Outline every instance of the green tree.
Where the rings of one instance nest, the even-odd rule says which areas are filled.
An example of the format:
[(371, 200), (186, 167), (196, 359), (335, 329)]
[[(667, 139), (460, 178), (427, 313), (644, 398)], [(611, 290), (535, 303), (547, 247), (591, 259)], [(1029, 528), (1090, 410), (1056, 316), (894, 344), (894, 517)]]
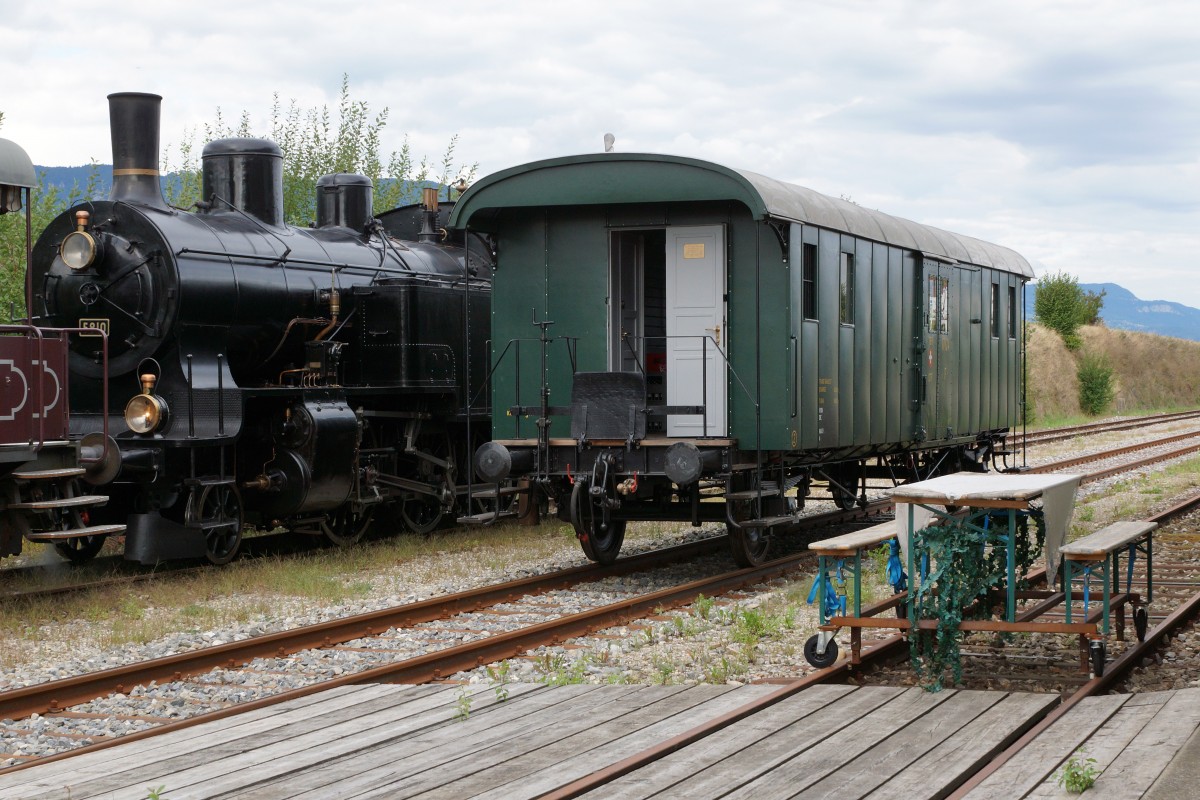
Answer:
[[(381, 150), (381, 138), (388, 121), (388, 108), (372, 115), (368, 102), (352, 98), (348, 77), (344, 74), (335, 115), (328, 107), (301, 109), (294, 99), (285, 106), (275, 94), (269, 133), (257, 135), (273, 140), (283, 151), (284, 193), (284, 214), (288, 223), (304, 226), (315, 220), (316, 182), (323, 175), (340, 172), (363, 173), (375, 184), (374, 209), (377, 213), (415, 199), (417, 187), (433, 181), (449, 192), (450, 181), (473, 179), (478, 165), (455, 164), (456, 137), (452, 137), (441, 159), (434, 165), (427, 157), (416, 163), (406, 136), (402, 149), (386, 154)], [(199, 160), (192, 131), (186, 133), (179, 147), (182, 162), (174, 168), (164, 164), (164, 172), (176, 173), (179, 179), (168, 184), (167, 199), (174, 205), (186, 207), (202, 199)], [(214, 122), (203, 127), (204, 140), (253, 135), (248, 113), (242, 113), (236, 126), (228, 124), (218, 108)]]
[(1077, 350), (1081, 344), (1077, 329), (1086, 324), (1096, 324), (1099, 320), (1099, 313), (1103, 305), (1104, 290), (1098, 294), (1084, 291), (1079, 285), (1076, 277), (1063, 272), (1044, 275), (1036, 284), (1034, 307), (1036, 318), (1045, 326), (1059, 333), (1069, 350)]

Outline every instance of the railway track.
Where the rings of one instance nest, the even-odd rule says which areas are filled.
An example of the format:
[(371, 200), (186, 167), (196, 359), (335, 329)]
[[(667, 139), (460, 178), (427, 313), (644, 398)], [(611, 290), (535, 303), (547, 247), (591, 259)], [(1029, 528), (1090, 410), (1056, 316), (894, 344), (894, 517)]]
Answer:
[[(72, 594), (101, 591), (169, 578), (203, 574), (207, 570), (220, 568), (206, 564), (198, 565), (192, 562), (172, 562), (146, 567), (124, 561), (120, 556), (106, 556), (75, 566), (60, 561), (49, 566), (42, 564), (0, 567), (0, 575), (6, 585), (0, 589), (0, 605), (11, 605)], [(1026, 440), (1027, 446), (1034, 446), (1100, 432), (1126, 430), (1200, 418), (1200, 411), (1187, 411), (1047, 430), (1028, 434)], [(239, 558), (251, 558), (298, 552), (310, 552), (312, 542), (284, 534), (265, 534), (245, 539)], [(1200, 436), (1198, 432), (1141, 443), (1131, 448), (1153, 447), (1192, 436)], [(1085, 456), (1075, 464), (1087, 463), (1095, 457)], [(87, 576), (82, 580), (72, 579), (76, 575)], [(1052, 469), (1069, 468), (1055, 465)], [(1040, 467), (1030, 471), (1042, 471)]]
[[(770, 693), (710, 721), (682, 733), (544, 795), (542, 800), (567, 800), (596, 790), (624, 775), (647, 766), (689, 745), (700, 741), (809, 687), (824, 683), (848, 681), (858, 672), (907, 657), (907, 641), (902, 635), (894, 635), (863, 650), (861, 664), (853, 665), (847, 660), (783, 685)], [(1159, 619), (1142, 642), (1132, 644), (1108, 666), (1103, 676), (1085, 680), (1065, 697), (1060, 704), (1012, 745), (985, 765), (950, 795), (951, 800), (965, 797), (970, 791), (1037, 738), (1042, 732), (1084, 699), (1115, 687), (1134, 669), (1152, 661), (1155, 649), (1182, 628), (1192, 624), (1200, 617), (1200, 580), (1192, 581), (1190, 594)], [(1200, 508), (1200, 494), (1150, 518), (1162, 525)], [(886, 610), (894, 601), (882, 601), (866, 612)]]
[[(583, 566), (419, 603), (225, 644), (142, 663), (0, 693), (0, 726), (15, 733), (38, 727), (47, 736), (59, 735), (64, 752), (102, 747), (246, 711), (345, 684), (376, 682), (426, 682), (525, 653), (539, 645), (559, 642), (693, 602), (700, 595), (715, 596), (769, 580), (812, 564), (807, 552), (798, 552), (753, 569), (722, 572), (651, 593), (626, 592), (627, 596), (570, 613), (543, 615), (521, 628), (494, 634), (484, 629), (480, 615), (488, 608), (503, 615), (529, 614), (539, 598), (560, 590), (578, 597), (584, 585), (691, 560), (723, 549), (723, 536), (621, 560), (614, 567)], [(129, 735), (97, 741), (86, 730), (88, 720), (116, 715), (128, 721)], [(887, 510), (887, 502), (876, 502), (862, 509), (808, 517), (802, 526), (816, 528)], [(302, 685), (256, 689), (248, 676), (303, 675)], [(1197, 451), (1200, 441), (1124, 465), (1127, 470)], [(228, 688), (211, 710), (188, 694), (196, 686)], [(359, 652), (370, 654), (367, 664), (354, 668), (339, 667), (328, 654)], [(122, 694), (133, 703), (124, 711), (92, 705), (93, 700)], [(396, 631), (431, 630), (436, 636), (413, 645), (396, 639)], [(1122, 453), (1180, 442), (1188, 435), (1122, 448)], [(1039, 471), (1068, 468), (1081, 462), (1076, 459), (1040, 467)], [(1087, 478), (1094, 481), (1118, 468), (1107, 468)], [(306, 652), (319, 654), (298, 662), (291, 655)], [(1111, 451), (1086, 457), (1092, 461), (1115, 456)], [(10, 753), (20, 762), (44, 761)]]
[(1196, 410), (1158, 414), (1140, 417), (1070, 426), (1031, 432), (1016, 437), (1018, 441), (1022, 441), (1028, 446), (1037, 446), (1055, 442), (1071, 440), (1081, 436), (1130, 430), (1139, 428), (1190, 420), (1200, 418), (1200, 411)]

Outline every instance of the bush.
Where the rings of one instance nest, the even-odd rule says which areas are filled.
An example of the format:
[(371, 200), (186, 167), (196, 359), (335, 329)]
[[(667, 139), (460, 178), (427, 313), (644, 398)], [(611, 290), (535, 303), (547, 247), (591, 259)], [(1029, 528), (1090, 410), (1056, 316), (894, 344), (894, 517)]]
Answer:
[(1079, 382), (1080, 406), (1084, 413), (1096, 416), (1107, 410), (1115, 395), (1115, 388), (1113, 384), (1113, 368), (1104, 356), (1096, 354), (1087, 354), (1080, 359), (1077, 373)]
[[(416, 163), (406, 138), (401, 149), (389, 154), (382, 151), (381, 139), (388, 120), (388, 108), (372, 114), (368, 102), (352, 98), (348, 78), (344, 74), (335, 114), (327, 107), (301, 109), (294, 99), (285, 107), (276, 94), (271, 113), (270, 131), (259, 135), (274, 141), (283, 151), (284, 211), (286, 222), (303, 227), (313, 222), (316, 210), (316, 181), (323, 175), (341, 172), (362, 173), (374, 183), (373, 210), (377, 213), (418, 200), (421, 186), (438, 185), (450, 200), (449, 188), (452, 183), (471, 181), (478, 165), (468, 164), (455, 165), (457, 136), (451, 138), (444, 154), (436, 164), (425, 158)], [(194, 141), (196, 131), (189, 132), (179, 144), (180, 164), (164, 166), (164, 172), (174, 172), (176, 180), (166, 187), (168, 203), (186, 208), (201, 198), (201, 173)], [(243, 111), (236, 126), (230, 125), (218, 108), (213, 124), (203, 126), (203, 140), (254, 135), (248, 113)]]
[(1077, 331), (1082, 325), (1097, 324), (1105, 292), (1095, 293), (1082, 291), (1076, 278), (1066, 273), (1049, 273), (1041, 278), (1036, 285), (1034, 307), (1036, 318), (1045, 326), (1059, 333), (1069, 350), (1078, 350), (1082, 343)]

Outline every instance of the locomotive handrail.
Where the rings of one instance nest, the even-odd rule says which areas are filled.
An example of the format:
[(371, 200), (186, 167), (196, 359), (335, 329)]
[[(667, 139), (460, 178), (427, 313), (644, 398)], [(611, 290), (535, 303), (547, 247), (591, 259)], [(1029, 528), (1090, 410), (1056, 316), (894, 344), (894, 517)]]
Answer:
[[(410, 269), (399, 269), (381, 265), (355, 264), (344, 262), (319, 261), (299, 258), (288, 258), (286, 262), (287, 266), (318, 267), (325, 271), (332, 269), (336, 271), (351, 270), (358, 270), (363, 272), (384, 273), (430, 281), (449, 283), (461, 282), (464, 276), (460, 275), (451, 276), (439, 274), (415, 272)], [(280, 263), (280, 257), (249, 253), (240, 253), (184, 247), (176, 251), (174, 256), (191, 255), (209, 256), (224, 259), (256, 261), (271, 263)], [(477, 278), (467, 278), (470, 282), (483, 286), (487, 282)]]

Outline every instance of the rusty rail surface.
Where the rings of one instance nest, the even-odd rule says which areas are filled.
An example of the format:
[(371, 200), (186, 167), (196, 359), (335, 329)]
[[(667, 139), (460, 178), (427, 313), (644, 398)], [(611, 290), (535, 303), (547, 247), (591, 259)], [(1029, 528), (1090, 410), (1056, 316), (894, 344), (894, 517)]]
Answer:
[[(608, 783), (723, 729), (812, 685), (843, 680), (855, 669), (880, 663), (900, 656), (907, 641), (903, 635), (894, 635), (863, 651), (860, 664), (852, 665), (848, 659), (787, 684), (774, 691), (656, 745), (540, 796), (538, 800), (567, 800), (597, 789)], [(1200, 615), (1200, 592), (1147, 634), (1145, 641), (1129, 649), (1107, 667), (1104, 675), (1090, 680), (949, 796), (954, 800), (963, 796), (1033, 740), (1051, 724), (1084, 698), (1105, 690), (1130, 671), (1167, 635)], [(1162, 524), (1200, 506), (1200, 494), (1149, 518)], [(904, 593), (864, 608), (863, 616), (873, 615), (903, 599)], [(1045, 583), (1045, 570), (1038, 570), (1028, 576), (1031, 584)], [(1037, 609), (1029, 609), (1021, 617), (1038, 614)], [(1090, 475), (1084, 480), (1099, 479)]]
[[(306, 649), (328, 647), (388, 630), (434, 620), (526, 595), (544, 592), (610, 576), (630, 573), (721, 549), (726, 537), (720, 536), (621, 559), (613, 566), (586, 565), (415, 603), (259, 637), (10, 691), (0, 694), (0, 719), (57, 712), (79, 703), (153, 681), (177, 680), (216, 668), (234, 668), (259, 657), (281, 656)], [(138, 732), (5, 768), (6, 772), (214, 720), (347, 684), (374, 682), (423, 682), (515, 655), (542, 644), (553, 643), (640, 617), (658, 609), (688, 604), (700, 594), (718, 594), (775, 577), (804, 566), (812, 557), (805, 551), (753, 568), (727, 573), (533, 626), (359, 672)], [(810, 528), (853, 520), (888, 509), (891, 504), (884, 499), (864, 507), (805, 517), (796, 527)], [(864, 662), (873, 663), (893, 655), (905, 638), (896, 636), (862, 652)], [(1187, 437), (1170, 438), (1085, 457), (1093, 461)], [(1122, 467), (1127, 470), (1199, 449), (1198, 445)], [(1079, 459), (1044, 466), (1034, 471), (1050, 471), (1076, 465)], [(903, 598), (892, 597), (875, 604), (881, 611)], [(830, 680), (842, 666), (835, 666), (819, 680)], [(772, 693), (773, 703), (788, 695)]]

